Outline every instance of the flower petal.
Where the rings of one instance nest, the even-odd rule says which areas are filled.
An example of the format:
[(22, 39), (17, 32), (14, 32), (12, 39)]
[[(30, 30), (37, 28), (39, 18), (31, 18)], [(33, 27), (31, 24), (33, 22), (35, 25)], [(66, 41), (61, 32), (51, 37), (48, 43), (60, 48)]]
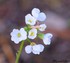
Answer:
[(34, 54), (38, 54), (39, 56), (40, 52), (36, 51), (32, 51)]
[(46, 17), (45, 13), (41, 12), (42, 13), (39, 13), (37, 20), (42, 21), (43, 21), (47, 18)]
[(40, 12), (41, 11), (37, 8), (34, 8), (32, 11), (32, 15), (37, 19)]
[(40, 51), (40, 46), (38, 45), (34, 45), (33, 48), (33, 50), (38, 51)]
[(21, 28), (20, 31), (22, 39), (22, 40), (26, 40), (27, 38), (27, 32), (23, 29), (25, 28)]
[(25, 52), (28, 54), (30, 54), (32, 50), (32, 46), (28, 45), (25, 47)]
[(15, 36), (19, 31), (18, 29), (13, 29), (13, 30), (10, 34), (11, 36)]
[(41, 48), (40, 51), (41, 53), (44, 49), (44, 46), (42, 44), (38, 44), (40, 47)]
[(52, 40), (48, 38), (44, 38), (43, 41), (45, 45), (50, 45), (51, 41)]
[(14, 43), (18, 44), (19, 43), (19, 39), (16, 37), (11, 37), (11, 40), (15, 42)]
[(46, 33), (44, 37), (51, 39), (53, 36), (51, 33)]

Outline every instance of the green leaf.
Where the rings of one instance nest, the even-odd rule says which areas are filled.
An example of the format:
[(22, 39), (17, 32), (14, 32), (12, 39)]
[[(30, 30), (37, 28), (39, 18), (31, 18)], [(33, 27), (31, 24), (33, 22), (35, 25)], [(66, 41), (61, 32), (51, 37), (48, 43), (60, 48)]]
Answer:
[(40, 39), (43, 39), (44, 35), (43, 33), (39, 33), (38, 36)]
[(28, 30), (32, 29), (28, 27), (24, 27), (25, 31), (28, 32), (30, 31)]

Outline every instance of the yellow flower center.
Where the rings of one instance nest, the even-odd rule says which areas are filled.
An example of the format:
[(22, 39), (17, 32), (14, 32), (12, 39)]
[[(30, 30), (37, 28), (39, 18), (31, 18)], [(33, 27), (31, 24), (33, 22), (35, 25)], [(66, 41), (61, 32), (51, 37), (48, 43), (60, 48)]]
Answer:
[(33, 46), (37, 44), (36, 43), (33, 42), (29, 45)]
[(32, 20), (27, 20), (31, 23), (32, 23)]
[(34, 32), (32, 32), (31, 31), (30, 36), (34, 36)]
[(21, 37), (21, 34), (19, 33), (16, 35), (19, 37)]

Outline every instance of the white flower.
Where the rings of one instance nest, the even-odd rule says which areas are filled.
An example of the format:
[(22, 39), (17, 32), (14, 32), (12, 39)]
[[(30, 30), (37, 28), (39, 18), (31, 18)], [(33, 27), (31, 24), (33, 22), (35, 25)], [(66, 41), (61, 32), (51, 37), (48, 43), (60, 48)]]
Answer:
[(26, 24), (33, 25), (37, 24), (36, 23), (36, 19), (32, 16), (30, 15), (32, 14), (28, 14), (25, 16), (25, 20)]
[(44, 35), (43, 40), (44, 44), (46, 45), (50, 45), (51, 41), (51, 38), (54, 36), (50, 33), (48, 33)]
[(37, 44), (33, 45), (27, 45), (25, 48), (25, 52), (28, 54), (32, 53), (31, 52), (35, 54), (40, 54), (40, 51), (41, 53), (44, 49), (44, 46), (41, 44), (35, 45)]
[(35, 54), (40, 54), (40, 51), (41, 53), (44, 49), (44, 46), (41, 44), (37, 44), (39, 45), (34, 45), (33, 47), (33, 51), (31, 51)]
[(13, 29), (13, 30), (10, 35), (11, 35), (11, 40), (15, 42), (17, 44), (21, 41), (27, 39), (27, 33), (24, 29), (24, 28), (19, 29), (21, 30), (15, 29)]
[(40, 32), (41, 31), (45, 31), (45, 30), (47, 26), (45, 24), (41, 24), (39, 27)]
[(32, 14), (36, 19), (40, 21), (44, 21), (46, 18), (46, 17), (45, 13), (41, 12), (40, 11), (38, 8), (33, 8), (32, 10)]
[(32, 39), (36, 38), (37, 34), (37, 29), (32, 29), (29, 31), (28, 38)]

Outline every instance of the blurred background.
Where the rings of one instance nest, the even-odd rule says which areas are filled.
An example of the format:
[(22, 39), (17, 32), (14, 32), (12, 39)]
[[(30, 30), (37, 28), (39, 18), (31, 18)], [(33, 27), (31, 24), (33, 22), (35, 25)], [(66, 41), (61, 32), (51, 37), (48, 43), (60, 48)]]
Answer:
[[(18, 28), (18, 29), (24, 26), (25, 26), (25, 15), (29, 13), (30, 13), (33, 8), (38, 8), (42, 11), (46, 13), (47, 18), (45, 22), (47, 26), (47, 28), (45, 32), (43, 33), (47, 33), (49, 32), (53, 34), (52, 42), (51, 45), (47, 46), (45, 46), (45, 48), (43, 52), (39, 55), (37, 55), (29, 54), (29, 55), (25, 53), (24, 48), (23, 49), (20, 59), (19, 63), (70, 63), (70, 0), (0, 0), (0, 63), (15, 63), (15, 59), (16, 53), (19, 48), (19, 45), (21, 44), (16, 45), (15, 43), (11, 41), (10, 33), (14, 28)], [(25, 45), (27, 45), (26, 43)], [(39, 41), (40, 43), (40, 40)]]

